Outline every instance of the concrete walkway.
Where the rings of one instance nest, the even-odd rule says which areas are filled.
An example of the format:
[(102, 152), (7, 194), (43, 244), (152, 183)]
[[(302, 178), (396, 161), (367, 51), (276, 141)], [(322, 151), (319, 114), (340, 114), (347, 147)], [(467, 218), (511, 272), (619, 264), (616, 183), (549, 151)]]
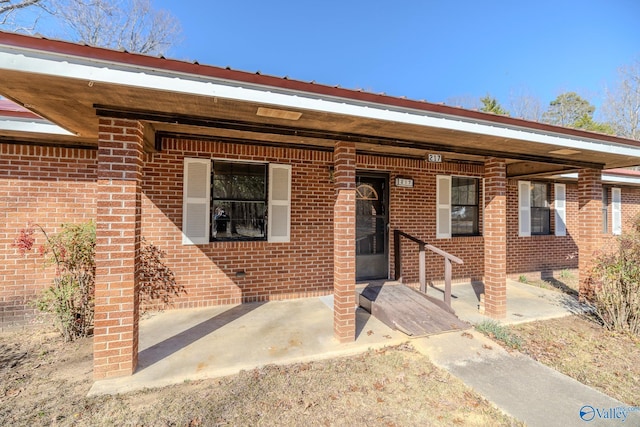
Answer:
[[(340, 345), (333, 338), (332, 296), (280, 302), (258, 303), (200, 309), (174, 310), (156, 314), (140, 322), (140, 348), (138, 369), (133, 376), (99, 381), (94, 384), (89, 394), (112, 394), (178, 383), (188, 380), (220, 377), (272, 363), (284, 364), (350, 355), (408, 341), (407, 336), (391, 329), (362, 310), (357, 310), (357, 336), (355, 342)], [(411, 340), (416, 349), (427, 356), (437, 365), (450, 372), (506, 413), (532, 426), (615, 425), (622, 421), (625, 405), (520, 354), (507, 352), (494, 342), (471, 329), (464, 332), (458, 331)], [(515, 282), (508, 282), (508, 322), (517, 322), (570, 315), (581, 309), (574, 300), (558, 293)], [(478, 288), (467, 284), (453, 286), (453, 306), (461, 319), (474, 323), (487, 319), (478, 313)], [(640, 425), (640, 411), (630, 413), (624, 425)], [(438, 290), (428, 289), (432, 296)]]
[(627, 415), (623, 409), (629, 406), (607, 396), (528, 357), (517, 352), (510, 353), (480, 333), (472, 331), (464, 332), (453, 332), (411, 341), (415, 348), (430, 358), (433, 363), (446, 370), (469, 386), (504, 412), (532, 427), (541, 426), (610, 426), (617, 425), (640, 426), (640, 412), (629, 412)]

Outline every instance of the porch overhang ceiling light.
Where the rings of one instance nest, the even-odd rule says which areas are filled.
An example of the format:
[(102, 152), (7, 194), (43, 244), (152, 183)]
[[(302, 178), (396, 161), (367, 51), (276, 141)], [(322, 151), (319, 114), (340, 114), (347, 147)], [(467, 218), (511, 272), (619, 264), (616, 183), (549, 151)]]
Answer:
[(257, 116), (273, 118), (281, 119), (286, 120), (295, 121), (299, 120), (302, 115), (303, 114), (299, 112), (280, 109), (276, 109), (265, 107), (259, 107), (256, 113)]
[(582, 152), (581, 151), (570, 149), (557, 149), (559, 150), (554, 150), (549, 152), (549, 154), (560, 155), (574, 155), (579, 154)]

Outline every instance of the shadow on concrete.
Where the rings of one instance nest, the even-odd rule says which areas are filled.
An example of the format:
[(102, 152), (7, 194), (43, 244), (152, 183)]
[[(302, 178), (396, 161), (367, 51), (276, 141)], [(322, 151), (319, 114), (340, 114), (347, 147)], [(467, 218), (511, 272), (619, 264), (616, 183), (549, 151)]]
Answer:
[(206, 336), (256, 309), (266, 303), (264, 302), (256, 302), (237, 305), (221, 313), (183, 331), (151, 346), (139, 352), (138, 372), (150, 366), (175, 353)]

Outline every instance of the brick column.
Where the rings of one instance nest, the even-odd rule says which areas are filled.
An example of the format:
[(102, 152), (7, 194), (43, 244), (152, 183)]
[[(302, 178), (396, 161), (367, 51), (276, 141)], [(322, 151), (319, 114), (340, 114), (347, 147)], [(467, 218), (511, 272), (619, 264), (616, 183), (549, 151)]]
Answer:
[(601, 171), (592, 169), (584, 169), (579, 171), (578, 178), (579, 205), (578, 246), (579, 268), (579, 295), (581, 300), (587, 299), (591, 297), (593, 292), (593, 287), (590, 278), (590, 270), (593, 264), (595, 252), (600, 249), (602, 230), (602, 194)]
[(101, 118), (99, 124), (98, 175), (96, 257), (95, 321), (94, 340), (94, 378), (99, 379), (132, 374), (136, 368), (138, 355), (138, 282), (136, 273), (139, 255), (141, 216), (141, 182), (143, 158), (143, 143), (142, 126), (136, 121)]
[(506, 165), (504, 159), (488, 158), (485, 160), (484, 207), (484, 311), (488, 316), (498, 319), (506, 317), (506, 265), (507, 261), (506, 246)]
[(355, 172), (356, 152), (354, 143), (336, 142), (334, 153), (334, 179), (336, 191), (336, 199), (334, 209), (334, 337), (341, 342), (347, 342), (355, 340), (355, 228)]

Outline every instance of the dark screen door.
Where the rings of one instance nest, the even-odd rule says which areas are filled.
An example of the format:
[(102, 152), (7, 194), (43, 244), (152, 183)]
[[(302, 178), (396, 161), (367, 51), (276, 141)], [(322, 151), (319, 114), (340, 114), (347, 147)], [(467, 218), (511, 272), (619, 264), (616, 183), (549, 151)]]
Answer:
[(385, 176), (363, 175), (358, 175), (356, 179), (356, 280), (373, 279), (386, 279), (388, 275), (388, 209), (387, 192), (388, 180)]

